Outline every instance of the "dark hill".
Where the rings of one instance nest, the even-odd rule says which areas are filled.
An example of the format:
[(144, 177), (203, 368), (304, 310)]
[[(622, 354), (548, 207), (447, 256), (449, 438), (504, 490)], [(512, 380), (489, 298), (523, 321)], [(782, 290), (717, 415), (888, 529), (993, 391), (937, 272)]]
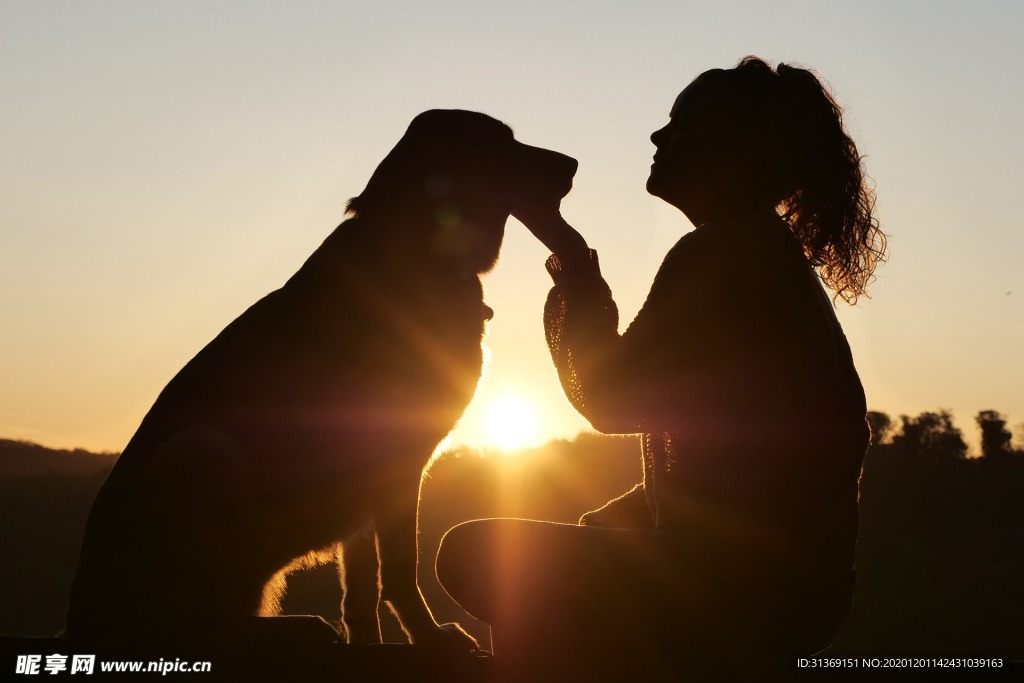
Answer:
[(41, 476), (49, 474), (61, 476), (93, 475), (97, 473), (109, 471), (116, 459), (116, 453), (95, 453), (81, 449), (67, 450), (51, 449), (31, 442), (5, 439), (0, 439), (0, 477)]
[(51, 635), (63, 624), (68, 592), (89, 507), (99, 487), (116, 460), (116, 455), (92, 453), (84, 450), (56, 450), (23, 441), (0, 440), (0, 634)]

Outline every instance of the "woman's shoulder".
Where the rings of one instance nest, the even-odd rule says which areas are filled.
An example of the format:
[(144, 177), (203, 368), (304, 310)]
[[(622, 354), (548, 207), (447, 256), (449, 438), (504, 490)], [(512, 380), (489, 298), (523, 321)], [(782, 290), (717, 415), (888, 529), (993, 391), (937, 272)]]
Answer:
[(782, 278), (800, 282), (808, 265), (802, 248), (787, 224), (782, 219), (739, 217), (705, 223), (683, 236), (668, 252), (662, 264), (662, 271), (687, 271), (690, 280), (703, 274), (710, 278), (759, 283), (771, 287), (770, 282)]
[(700, 225), (680, 239), (669, 252), (669, 256), (690, 255), (698, 253), (705, 257), (736, 260), (741, 259), (766, 260), (772, 256), (785, 255), (803, 257), (803, 250), (788, 224), (779, 216), (741, 215), (708, 222)]

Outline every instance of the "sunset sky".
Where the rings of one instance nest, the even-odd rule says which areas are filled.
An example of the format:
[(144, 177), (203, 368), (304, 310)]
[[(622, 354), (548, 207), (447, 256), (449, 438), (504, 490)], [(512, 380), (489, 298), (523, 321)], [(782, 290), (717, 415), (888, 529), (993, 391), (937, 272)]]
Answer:
[[(623, 329), (642, 304), (664, 252), (691, 227), (682, 215), (643, 190), (654, 149), (648, 135), (664, 124), (676, 93), (704, 69), (731, 66), (746, 54), (814, 67), (834, 85), (877, 186), (880, 219), (891, 238), (891, 258), (858, 308), (838, 307), (873, 409), (897, 415), (949, 407), (971, 440), (978, 410), (999, 409), (1014, 426), (1024, 421), (1024, 228), (1020, 205), (1024, 165), (1024, 2), (538, 2), (198, 2), (94, 2), (7, 2), (0, 11), (0, 317), (0, 437), (28, 439), (52, 446), (120, 451), (163, 386), (186, 361), (252, 302), (281, 285), (338, 223), (347, 198), (356, 194), (417, 112), (436, 107), (480, 110), (511, 124), (522, 141), (564, 151), (581, 161), (574, 188), (562, 211), (597, 250), (620, 309)], [(501, 261), (484, 283), (495, 314), (487, 339), (492, 365), (453, 441), (478, 445), (492, 443), (494, 403), (532, 410), (537, 441), (587, 428), (562, 396), (544, 343), (541, 312), (550, 281), (542, 267), (547, 252), (511, 219)]]

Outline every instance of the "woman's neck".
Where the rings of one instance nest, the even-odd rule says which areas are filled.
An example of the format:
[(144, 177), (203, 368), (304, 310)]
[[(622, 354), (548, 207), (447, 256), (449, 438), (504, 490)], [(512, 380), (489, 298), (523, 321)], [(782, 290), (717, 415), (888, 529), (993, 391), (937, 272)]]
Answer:
[(712, 224), (755, 221), (776, 221), (780, 219), (774, 208), (775, 207), (728, 202), (709, 206), (689, 206), (685, 207), (677, 206), (692, 224), (697, 227)]

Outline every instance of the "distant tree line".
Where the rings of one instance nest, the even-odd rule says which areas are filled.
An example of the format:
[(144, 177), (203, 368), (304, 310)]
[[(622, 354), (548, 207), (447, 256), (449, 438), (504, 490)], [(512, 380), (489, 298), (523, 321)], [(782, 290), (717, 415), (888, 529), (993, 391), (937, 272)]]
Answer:
[(1019, 658), (1024, 654), (1024, 451), (1013, 446), (1006, 419), (995, 410), (981, 410), (974, 419), (980, 431), (981, 457), (967, 458), (967, 446), (949, 411), (944, 410), (900, 417), (898, 425), (882, 412), (868, 413), (874, 440), (867, 454), (860, 484), (861, 525), (857, 551), (858, 586), (851, 617), (833, 649), (847, 652), (998, 653)]
[[(872, 432), (872, 444), (877, 445), (891, 444), (903, 454), (915, 453), (935, 457), (961, 459), (967, 457), (968, 448), (961, 431), (954, 426), (952, 413), (946, 409), (935, 412), (924, 412), (916, 417), (900, 416), (899, 428), (885, 412), (869, 411), (866, 416)], [(974, 417), (980, 431), (981, 457), (993, 461), (1007, 461), (1021, 455), (1024, 450), (1012, 447), (1012, 434), (1007, 427), (1007, 419), (996, 410), (982, 410)]]

